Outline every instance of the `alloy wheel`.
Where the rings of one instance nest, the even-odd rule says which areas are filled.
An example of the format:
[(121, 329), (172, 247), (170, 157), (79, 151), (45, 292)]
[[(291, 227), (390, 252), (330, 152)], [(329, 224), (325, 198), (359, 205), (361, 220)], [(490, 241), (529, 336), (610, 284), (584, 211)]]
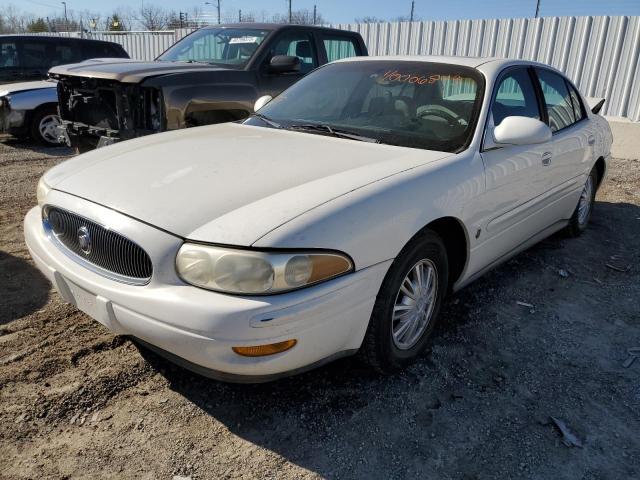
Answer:
[(58, 128), (61, 124), (60, 118), (56, 115), (51, 114), (43, 117), (40, 121), (38, 126), (38, 130), (42, 139), (48, 143), (53, 144), (59, 144), (58, 135)]
[(392, 317), (392, 337), (394, 345), (401, 350), (408, 350), (417, 344), (431, 321), (436, 302), (438, 290), (438, 276), (435, 264), (430, 259), (422, 259), (411, 268), (401, 283), (395, 299)]
[(587, 222), (592, 205), (593, 187), (593, 177), (590, 175), (587, 179), (579, 200), (578, 207), (578, 224), (583, 225)]

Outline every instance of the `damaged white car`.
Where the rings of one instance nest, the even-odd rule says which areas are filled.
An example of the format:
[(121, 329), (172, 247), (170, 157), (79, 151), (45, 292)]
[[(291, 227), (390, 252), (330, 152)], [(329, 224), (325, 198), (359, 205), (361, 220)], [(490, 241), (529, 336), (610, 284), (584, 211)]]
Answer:
[(225, 124), (170, 132), (120, 143), (65, 162), (47, 172), (38, 185), (38, 203), (25, 218), (26, 243), (36, 263), (65, 299), (115, 332), (129, 336), (190, 369), (215, 378), (232, 381), (264, 381), (295, 373), (356, 352), (377, 371), (393, 372), (413, 361), (425, 348), (446, 295), (466, 285), (496, 265), (560, 229), (577, 236), (588, 226), (596, 191), (604, 177), (612, 139), (606, 120), (586, 108), (585, 100), (562, 74), (548, 66), (516, 60), (442, 57), (362, 58), (339, 61), (318, 69), (274, 99), (259, 99), (260, 110), (242, 124)]

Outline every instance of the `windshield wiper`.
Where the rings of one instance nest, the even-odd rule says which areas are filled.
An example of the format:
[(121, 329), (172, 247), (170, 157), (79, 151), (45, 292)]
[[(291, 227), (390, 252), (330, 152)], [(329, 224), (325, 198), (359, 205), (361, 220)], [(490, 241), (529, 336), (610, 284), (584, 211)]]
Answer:
[(294, 124), (287, 127), (287, 129), (296, 131), (302, 131), (324, 133), (335, 137), (352, 139), (353, 140), (374, 143), (379, 143), (381, 142), (377, 139), (360, 135), (347, 130), (333, 127), (327, 124)]
[(254, 117), (258, 118), (270, 126), (279, 129), (283, 129), (282, 125), (279, 124), (268, 117), (262, 114), (258, 113), (254, 113), (250, 115), (252, 116), (250, 117)]

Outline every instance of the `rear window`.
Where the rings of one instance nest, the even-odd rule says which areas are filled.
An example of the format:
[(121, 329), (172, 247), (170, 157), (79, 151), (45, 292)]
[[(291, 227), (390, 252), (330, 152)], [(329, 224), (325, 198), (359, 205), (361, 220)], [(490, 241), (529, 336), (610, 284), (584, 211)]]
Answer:
[(351, 38), (333, 36), (329, 37), (324, 37), (323, 42), (327, 56), (328, 63), (330, 62), (344, 58), (358, 56), (359, 54), (359, 47), (355, 40)]
[(120, 45), (85, 43), (83, 47), (83, 55), (84, 59), (97, 58), (128, 58), (128, 56), (124, 50)]

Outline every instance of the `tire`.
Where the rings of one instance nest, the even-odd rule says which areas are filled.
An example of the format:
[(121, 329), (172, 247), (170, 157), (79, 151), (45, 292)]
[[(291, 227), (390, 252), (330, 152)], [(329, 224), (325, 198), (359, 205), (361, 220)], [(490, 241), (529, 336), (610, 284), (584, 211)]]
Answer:
[(581, 235), (587, 227), (593, 210), (595, 197), (598, 183), (598, 175), (595, 167), (590, 173), (584, 185), (582, 193), (575, 210), (565, 230), (566, 234), (571, 237), (577, 237)]
[(40, 145), (47, 146), (59, 146), (60, 144), (57, 133), (55, 130), (61, 123), (60, 118), (58, 115), (57, 106), (52, 105), (37, 108), (31, 117), (30, 126), (30, 135), (31, 139)]
[[(448, 288), (448, 263), (446, 249), (440, 237), (430, 230), (426, 230), (408, 244), (407, 244), (392, 264), (384, 279), (377, 297), (359, 355), (364, 362), (379, 373), (388, 374), (395, 372), (411, 364), (424, 350), (439, 314), (442, 303)], [(418, 295), (418, 306), (405, 291), (412, 291), (406, 283), (416, 284), (416, 268), (422, 268), (424, 278), (430, 270), (435, 281), (435, 290), (431, 293), (427, 280), (423, 282), (425, 295)], [(415, 331), (410, 335), (411, 327), (406, 326), (411, 317), (415, 319), (418, 312), (422, 313), (420, 324), (415, 324)]]

